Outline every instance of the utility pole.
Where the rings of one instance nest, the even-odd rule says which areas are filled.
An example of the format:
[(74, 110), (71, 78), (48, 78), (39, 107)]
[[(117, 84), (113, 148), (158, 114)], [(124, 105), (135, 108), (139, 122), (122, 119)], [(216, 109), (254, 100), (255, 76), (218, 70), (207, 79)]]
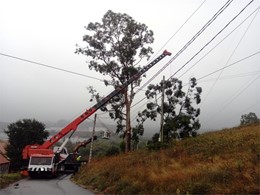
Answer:
[(88, 162), (90, 163), (92, 156), (93, 145), (95, 133), (96, 120), (97, 114), (95, 114), (94, 117), (94, 121), (92, 135), (92, 139), (90, 149), (89, 158)]
[(162, 144), (163, 142), (163, 135), (164, 137), (163, 132), (164, 117), (163, 108), (164, 102), (164, 98), (165, 84), (164, 86), (165, 80), (165, 76), (163, 76), (162, 85), (162, 89), (161, 104), (161, 118), (160, 131), (160, 135), (159, 139), (161, 140), (159, 140)]

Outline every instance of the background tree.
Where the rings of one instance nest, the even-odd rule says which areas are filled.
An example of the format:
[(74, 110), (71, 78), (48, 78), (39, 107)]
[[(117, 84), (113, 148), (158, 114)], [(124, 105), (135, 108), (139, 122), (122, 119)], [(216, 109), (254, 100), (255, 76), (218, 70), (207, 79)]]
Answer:
[(183, 90), (183, 86), (181, 81), (175, 78), (173, 78), (156, 85), (152, 84), (148, 86), (146, 93), (147, 98), (154, 101), (147, 103), (147, 108), (138, 114), (138, 127), (142, 127), (143, 124), (148, 118), (155, 121), (158, 115), (161, 114), (161, 105), (157, 104), (157, 94), (162, 92), (162, 87), (164, 84), (165, 94), (166, 100), (163, 105), (164, 137), (163, 138), (166, 142), (173, 138), (179, 137), (183, 138), (196, 135), (196, 130), (200, 129), (200, 124), (198, 118), (200, 114), (200, 109), (194, 107), (194, 103), (196, 105), (201, 102), (200, 94), (201, 96), (202, 88), (200, 87), (196, 87), (196, 78), (191, 78), (186, 94)]
[[(144, 58), (148, 59), (152, 53), (152, 48), (146, 45), (153, 43), (154, 40), (152, 31), (144, 24), (136, 22), (133, 18), (126, 14), (116, 13), (110, 10), (103, 16), (102, 22), (89, 23), (87, 27), (85, 27), (89, 34), (83, 36), (83, 40), (87, 45), (83, 47), (77, 46), (76, 53), (85, 55), (91, 58), (89, 62), (89, 68), (109, 77), (108, 81), (104, 79), (104, 83), (107, 87), (109, 85), (115, 88), (119, 86), (136, 73), (141, 67), (136, 65)], [(125, 150), (130, 151), (131, 129), (130, 110), (133, 99), (135, 95), (134, 91), (135, 87), (140, 85), (141, 78), (129, 85), (122, 93), (112, 99), (109, 103), (111, 107), (109, 115), (113, 119), (117, 121), (117, 133), (123, 133), (126, 145)], [(101, 95), (96, 90), (91, 87), (90, 91), (95, 99), (99, 102)], [(101, 110), (106, 111), (108, 110), (105, 106)]]
[(250, 113), (242, 115), (240, 121), (240, 125), (246, 125), (250, 124), (259, 123), (260, 121), (260, 120), (255, 113), (250, 112)]
[(36, 144), (42, 144), (47, 137), (49, 136), (49, 132), (45, 130), (45, 125), (42, 123), (34, 119), (24, 119), (18, 121), (14, 123), (9, 124), (6, 131), (5, 132), (7, 135), (9, 140), (9, 144), (7, 146), (6, 151), (11, 163), (10, 168), (14, 170), (19, 170), (23, 164), (22, 153), (23, 148), (27, 145)]

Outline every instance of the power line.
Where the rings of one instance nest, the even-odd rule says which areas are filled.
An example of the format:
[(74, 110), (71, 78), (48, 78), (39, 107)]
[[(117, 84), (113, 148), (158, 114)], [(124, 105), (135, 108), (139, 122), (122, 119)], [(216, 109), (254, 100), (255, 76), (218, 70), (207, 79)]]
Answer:
[[(208, 46), (210, 42), (211, 42), (229, 25), (230, 25), (230, 23), (234, 21), (234, 19), (244, 11), (246, 7), (247, 7), (255, 0), (252, 0), (234, 17), (233, 17), (231, 21), (225, 25), (212, 39), (207, 43), (191, 58), (179, 69), (172, 75), (171, 76), (169, 79), (173, 77), (175, 75), (182, 69), (199, 53), (207, 46)], [(257, 52), (248, 56), (233, 63), (223, 68), (217, 70), (204, 76), (196, 80), (199, 80), (217, 72), (218, 72), (226, 68), (234, 65), (237, 64), (237, 63), (249, 58), (259, 53), (260, 51)], [(259, 11), (259, 7), (254, 11), (243, 21), (230, 33), (223, 39), (222, 39), (220, 43), (222, 42), (232, 33), (254, 13), (254, 12)], [(140, 100), (131, 107), (133, 107), (140, 103), (141, 102), (147, 98), (145, 96), (144, 98)], [(220, 44), (218, 44), (206, 54), (203, 57), (203, 58), (207, 55), (215, 48)], [(202, 58), (194, 64), (193, 67), (199, 62)], [(140, 89), (141, 89), (146, 85), (146, 83)], [(187, 72), (187, 70), (185, 73), (180, 76), (182, 76)], [(150, 79), (149, 81), (150, 83), (152, 79)], [(167, 65), (170, 63), (168, 62), (166, 65)], [(139, 89), (138, 91), (136, 93), (140, 91)]]
[(254, 0), (251, 0), (241, 11), (226, 24), (213, 38), (209, 41), (196, 53), (180, 68), (172, 75), (171, 75), (170, 79), (171, 78), (174, 76), (182, 69), (191, 61), (203, 50), (219, 35), (235, 20)]
[[(226, 24), (213, 38), (209, 41), (196, 53), (180, 68), (172, 75), (170, 77), (168, 80), (178, 73), (181, 69), (182, 69), (192, 60), (204, 49), (219, 35), (236, 19), (254, 0), (251, 0), (241, 11)], [(155, 76), (147, 82), (140, 88), (142, 88), (150, 82), (155, 78)], [(132, 107), (138, 104), (143, 101), (143, 100), (147, 98), (145, 97), (142, 99), (132, 106)], [(173, 61), (171, 60), (176, 58), (175, 57), (175, 56), (163, 67), (164, 69), (164, 67), (169, 65), (169, 62)], [(161, 70), (154, 75), (158, 76), (156, 75), (160, 74), (160, 72)], [(252, 55), (254, 55), (253, 53)], [(227, 65), (226, 67), (228, 67)], [(222, 68), (221, 70), (223, 70)]]
[[(196, 53), (179, 69), (172, 75), (171, 76), (168, 80), (178, 73), (181, 69), (182, 69), (191, 61), (203, 50), (218, 36), (237, 18), (254, 0), (251, 0), (243, 9), (226, 24), (213, 38), (209, 41)], [(183, 51), (187, 48), (188, 43), (190, 42), (192, 43), (193, 41), (191, 41), (198, 33), (197, 33), (179, 52), (161, 69), (150, 79), (142, 86), (135, 92), (137, 93), (153, 80), (159, 74), (175, 59), (183, 52), (181, 51), (182, 49)], [(253, 56), (254, 55), (258, 54), (260, 52), (256, 52), (256, 53), (249, 56), (236, 62), (236, 63), (232, 63), (232, 64), (227, 66), (222, 69), (218, 70), (217, 72), (222, 70), (243, 60)], [(140, 100), (132, 106), (131, 107), (131, 108), (135, 106), (147, 98), (145, 96), (144, 98)], [(259, 8), (257, 8), (250, 16), (256, 11), (257, 10), (259, 10)], [(239, 25), (240, 26), (245, 20)], [(219, 13), (221, 13), (225, 10), (221, 10), (223, 11)], [(231, 2), (229, 2), (228, 6)], [(206, 26), (205, 24), (203, 28)], [(212, 21), (213, 22), (216, 18)], [(227, 1), (226, 5), (228, 3)], [(224, 7), (223, 5), (222, 9)], [(249, 17), (249, 16), (247, 17), (248, 19)], [(203, 32), (202, 30), (201, 34)], [(230, 32), (229, 36), (231, 34)], [(213, 72), (216, 73), (216, 72), (217, 71)], [(216, 14), (213, 16), (214, 17)], [(221, 41), (222, 42), (224, 39)], [(209, 21), (211, 21), (210, 19)], [(236, 28), (238, 28), (237, 26)], [(183, 49), (184, 48), (185, 48), (184, 50)]]
[[(31, 63), (42, 66), (49, 68), (50, 68), (61, 71), (73, 74), (80, 76), (86, 77), (102, 81), (102, 82), (105, 80), (94, 77), (79, 73), (78, 73), (71, 71), (55, 67), (41, 63), (30, 60), (29, 60), (22, 58), (11, 55), (6, 54), (2, 53), (0, 53), (0, 55), (7, 57), (13, 58), (14, 59)], [(168, 40), (161, 48), (157, 53), (164, 48), (164, 46), (168, 44), (169, 42), (182, 28), (192, 17), (200, 8), (206, 1), (207, 0), (204, 0), (200, 5), (188, 18), (182, 25)]]
[[(180, 78), (184, 75), (191, 69), (193, 68), (203, 59), (210, 53), (218, 46), (236, 30), (247, 20), (251, 17), (254, 13), (259, 11), (259, 7), (256, 9), (250, 14), (238, 25), (228, 34), (217, 44), (210, 50), (204, 55), (195, 63), (182, 74), (178, 77)], [(256, 14), (257, 16), (257, 13)]]
[[(260, 51), (258, 51), (254, 53), (239, 60), (237, 60), (237, 61), (230, 64), (222, 68), (216, 70), (201, 77), (196, 80), (198, 81), (209, 76), (214, 74), (222, 70), (230, 67), (236, 65), (236, 64), (252, 57), (258, 54), (260, 54)], [(140, 103), (146, 99), (146, 97), (143, 98), (136, 103), (132, 106), (130, 107), (132, 108)]]
[[(224, 66), (224, 67), (227, 66), (228, 63), (235, 53), (238, 47), (242, 41), (248, 31), (251, 26), (251, 25), (256, 17), (259, 11), (260, 10), (258, 10), (253, 18), (247, 27), (245, 31), (240, 39), (238, 43), (234, 49), (232, 53), (229, 57)], [(201, 103), (203, 104), (205, 102), (209, 95), (212, 91), (215, 86), (216, 86), (217, 82), (218, 81), (220, 77), (223, 72), (224, 71), (221, 71), (218, 76), (218, 77), (215, 81), (210, 89), (206, 95), (206, 96), (202, 102)]]
[(48, 68), (64, 72), (72, 74), (79, 76), (85, 77), (101, 81), (103, 82), (105, 80), (97, 78), (92, 76), (90, 76), (83, 74), (71, 71), (65, 69), (59, 68), (45, 64), (33, 61), (18, 57), (15, 56), (2, 53), (0, 53), (0, 55), (11, 58), (22, 61), (34, 64)]
[(216, 70), (208, 74), (203, 76), (198, 79), (197, 80), (197, 81), (207, 77), (220, 71), (229, 67), (233, 66), (238, 63), (243, 61), (256, 55), (260, 53), (260, 51), (258, 51), (254, 53), (235, 62), (232, 63), (222, 68)]
[(220, 113), (224, 110), (236, 99), (245, 91), (257, 80), (260, 78), (260, 75), (259, 75), (250, 82), (242, 89), (240, 88), (237, 93), (237, 94), (234, 95), (233, 98), (232, 98), (218, 111), (208, 119), (207, 122), (212, 118), (212, 116), (215, 116)]
[(174, 36), (175, 38), (175, 36), (183, 27), (193, 16), (202, 6), (206, 1), (207, 0), (204, 0), (199, 6), (186, 20), (178, 29), (166, 42), (158, 51), (154, 56), (157, 56), (160, 51), (164, 49), (162, 48), (166, 48), (164, 47), (171, 41)]
[[(219, 77), (219, 79), (220, 80), (224, 80), (238, 78), (250, 76), (254, 76), (258, 74), (260, 74), (260, 71), (252, 71), (254, 72), (249, 72), (245, 73), (237, 74), (227, 76)], [(203, 82), (208, 82), (213, 81), (217, 79), (218, 79), (218, 78), (211, 78), (206, 80), (200, 81), (200, 83)], [(185, 86), (184, 84), (183, 86)]]
[(239, 112), (238, 112), (235, 114), (231, 116), (228, 116), (228, 119), (233, 119), (244, 112), (254, 107), (258, 104), (260, 103), (260, 101), (257, 101), (257, 102), (253, 104)]
[[(207, 77), (223, 70), (232, 66), (236, 65), (236, 64), (252, 57), (258, 54), (260, 54), (260, 51), (258, 51), (248, 56), (243, 58), (228, 65), (222, 68), (216, 70), (201, 77), (196, 80), (198, 81)], [(258, 73), (260, 72), (256, 71), (258, 75)], [(182, 85), (184, 86), (188, 85), (187, 83), (186, 85)]]
[(260, 103), (260, 100), (250, 106), (243, 110), (242, 112), (250, 109)]
[[(154, 75), (143, 85), (142, 85), (140, 89), (142, 89), (147, 85), (161, 73), (167, 66), (171, 64), (171, 62), (177, 58), (182, 53), (200, 36), (212, 23), (226, 8), (230, 5), (233, 0), (228, 0), (217, 12), (195, 35), (181, 48), (183, 49), (181, 49), (173, 56), (169, 62), (165, 65)], [(140, 91), (138, 90), (135, 92), (137, 93)]]
[[(207, 0), (204, 0), (199, 6), (186, 20), (178, 29), (166, 42), (158, 51), (154, 56), (157, 56), (160, 51), (172, 40), (175, 36), (183, 27), (193, 16), (202, 6), (206, 1)], [(144, 86), (141, 86), (143, 87), (137, 89), (136, 93), (140, 91), (143, 91)], [(138, 102), (131, 107), (133, 107), (138, 104), (142, 101), (144, 100), (142, 98), (142, 100)]]
[(260, 78), (260, 75), (259, 75), (254, 79), (247, 85), (242, 90), (238, 91), (238, 94), (234, 95), (234, 96), (228, 103), (223, 106), (223, 110), (228, 106), (236, 99), (247, 89), (250, 87), (248, 86), (251, 86), (256, 80)]
[[(172, 75), (171, 76), (169, 79), (171, 78), (185, 66), (199, 53), (222, 32), (223, 32), (224, 29), (232, 22), (247, 8), (254, 0), (252, 0), (234, 17), (233, 17), (231, 21), (224, 26), (209, 42), (205, 45), (189, 60), (179, 69)], [(214, 71), (214, 72), (200, 78), (201, 79), (196, 79), (199, 80), (217, 72), (218, 72), (226, 68), (236, 64), (237, 63), (249, 58), (259, 53), (260, 53), (260, 51), (257, 52), (248, 56), (233, 63), (218, 70)], [(258, 10), (259, 12), (259, 6), (255, 11), (251, 13), (248, 17), (235, 28), (236, 29), (246, 20), (255, 12)], [(146, 99), (146, 97), (144, 97), (132, 106), (130, 107), (133, 107), (137, 105), (142, 102), (142, 101)], [(211, 51), (217, 46), (220, 44), (217, 44)], [(226, 36), (221, 42), (228, 37)], [(209, 53), (209, 51), (207, 54), (203, 56), (203, 58)], [(233, 32), (235, 31), (233, 30), (228, 36)], [(140, 88), (142, 89), (145, 85), (144, 85)], [(201, 59), (195, 64), (196, 65)], [(168, 65), (168, 64), (169, 63), (165, 64)], [(185, 74), (187, 72), (186, 70)], [(149, 82), (151, 82), (150, 79)]]

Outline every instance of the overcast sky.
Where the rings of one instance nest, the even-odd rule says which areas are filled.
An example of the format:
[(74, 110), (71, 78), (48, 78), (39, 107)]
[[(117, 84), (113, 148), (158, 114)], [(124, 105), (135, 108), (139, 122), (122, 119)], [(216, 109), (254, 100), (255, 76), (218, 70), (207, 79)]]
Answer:
[[(102, 79), (103, 76), (89, 70), (86, 57), (74, 54), (77, 44), (83, 46), (82, 37), (87, 31), (83, 28), (91, 22), (100, 22), (105, 13), (110, 9), (115, 12), (126, 13), (138, 22), (146, 24), (154, 33), (155, 40), (152, 46), (156, 56), (160, 55), (164, 49), (176, 54), (228, 0), (165, 0), (138, 0), (126, 1), (114, 0), (86, 1), (46, 0), (42, 1), (28, 0), (1, 0), (0, 15), (0, 103), (0, 121), (13, 122), (25, 118), (34, 118), (40, 121), (56, 121), (63, 119), (70, 121), (92, 105), (88, 91), (85, 87), (94, 86), (103, 95), (108, 94), (112, 88), (105, 88), (102, 81), (67, 73), (5, 56), (8, 55), (87, 75)], [(242, 114), (253, 112), (260, 118), (260, 95), (259, 91), (260, 81), (260, 53), (198, 81), (198, 85), (203, 88), (200, 121), (203, 129), (218, 129), (238, 125)], [(233, 22), (181, 71), (177, 73), (176, 77), (187, 83), (190, 77), (200, 78), (260, 51), (260, 14), (254, 11), (259, 8), (260, 0), (254, 0)], [(151, 83), (158, 83), (165, 74), (166, 79), (172, 75), (196, 53), (236, 15), (248, 4), (251, 0), (234, 0), (226, 10), (175, 60)], [(164, 59), (147, 72), (147, 79), (143, 80), (143, 84), (171, 59), (172, 56)], [(133, 107), (132, 120), (136, 117), (137, 111), (142, 110), (148, 102), (144, 101)], [(97, 116), (108, 124), (114, 123), (99, 111)], [(134, 104), (144, 97), (144, 92), (138, 92)], [(180, 30), (175, 36), (174, 34), (196, 10), (197, 11)], [(147, 64), (146, 60), (142, 62), (143, 66)], [(250, 18), (244, 20), (251, 14)]]

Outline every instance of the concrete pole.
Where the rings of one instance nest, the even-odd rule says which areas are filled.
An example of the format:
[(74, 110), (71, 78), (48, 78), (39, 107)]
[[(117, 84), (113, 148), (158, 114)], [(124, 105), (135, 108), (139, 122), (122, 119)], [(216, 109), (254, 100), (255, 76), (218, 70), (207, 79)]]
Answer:
[(163, 133), (164, 117), (164, 113), (162, 112), (164, 112), (163, 108), (164, 100), (164, 94), (165, 88), (164, 84), (165, 80), (165, 76), (163, 76), (162, 85), (162, 92), (161, 101), (162, 99), (161, 104), (161, 116), (160, 131), (160, 142), (163, 143), (163, 135), (164, 137)]
[(94, 122), (92, 134), (92, 139), (90, 149), (89, 158), (88, 163), (90, 163), (92, 156), (93, 145), (95, 133), (96, 120), (97, 114), (95, 114), (94, 118)]

